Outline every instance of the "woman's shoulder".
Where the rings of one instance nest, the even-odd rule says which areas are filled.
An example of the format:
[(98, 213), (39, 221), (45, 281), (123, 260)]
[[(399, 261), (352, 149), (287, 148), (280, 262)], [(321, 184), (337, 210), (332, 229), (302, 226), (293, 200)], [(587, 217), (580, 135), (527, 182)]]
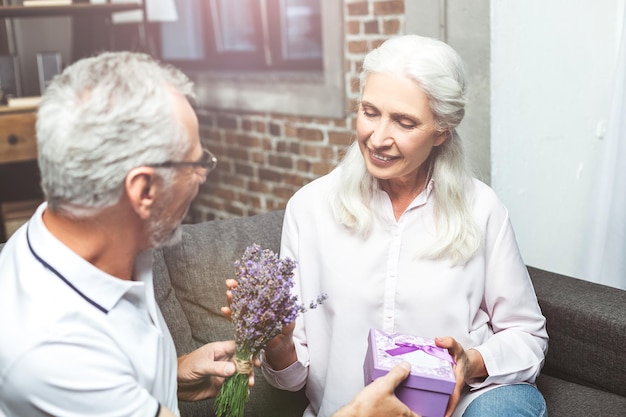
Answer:
[(317, 178), (306, 184), (296, 191), (290, 199), (290, 203), (302, 202), (308, 204), (324, 201), (328, 201), (333, 190), (338, 182), (341, 174), (340, 172), (341, 168), (336, 168), (327, 174)]
[(473, 206), (478, 206), (483, 209), (488, 208), (500, 210), (501, 209), (505, 209), (504, 205), (497, 193), (493, 188), (484, 182), (476, 178), (472, 178), (469, 182), (469, 187), (470, 191), (469, 195)]

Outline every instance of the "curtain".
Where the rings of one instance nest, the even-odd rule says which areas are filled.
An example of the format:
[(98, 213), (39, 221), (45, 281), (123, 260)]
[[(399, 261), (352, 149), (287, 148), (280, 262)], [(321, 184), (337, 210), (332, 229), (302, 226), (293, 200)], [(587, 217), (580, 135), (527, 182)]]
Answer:
[(598, 177), (595, 183), (595, 191), (591, 195), (592, 199), (587, 237), (587, 256), (584, 268), (584, 279), (610, 286), (626, 290), (626, 8), (625, 10), (622, 26), (621, 40), (617, 62), (612, 101), (597, 173)]

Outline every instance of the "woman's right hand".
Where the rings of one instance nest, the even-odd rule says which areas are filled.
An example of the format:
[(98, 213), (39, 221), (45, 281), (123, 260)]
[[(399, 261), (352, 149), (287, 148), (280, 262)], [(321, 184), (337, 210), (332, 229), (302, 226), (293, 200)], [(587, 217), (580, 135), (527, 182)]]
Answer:
[[(297, 361), (297, 357), (293, 340), (293, 334), (295, 326), (295, 322), (293, 322), (283, 328), (281, 333), (270, 340), (264, 348), (265, 354), (265, 360), (270, 367), (275, 370), (281, 370), (286, 368)], [(226, 284), (227, 288), (226, 295), (228, 306), (220, 308), (226, 318), (231, 319), (231, 312), (230, 305), (232, 301), (232, 290), (237, 287), (238, 283), (235, 279), (227, 279)]]
[(280, 334), (271, 339), (264, 348), (264, 354), (265, 360), (270, 367), (275, 370), (281, 370), (288, 367), (297, 361), (297, 357), (293, 338), (293, 334), (295, 326), (295, 322), (293, 322), (283, 328)]

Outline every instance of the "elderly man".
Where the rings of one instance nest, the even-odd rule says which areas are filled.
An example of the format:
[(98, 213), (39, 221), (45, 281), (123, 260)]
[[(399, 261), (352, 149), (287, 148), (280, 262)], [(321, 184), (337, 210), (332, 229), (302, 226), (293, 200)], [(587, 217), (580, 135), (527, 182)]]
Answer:
[[(105, 53), (75, 62), (51, 83), (40, 102), (37, 126), (39, 161), (45, 200), (27, 224), (14, 234), (0, 254), (0, 416), (178, 416), (177, 399), (197, 400), (216, 396), (224, 379), (236, 371), (230, 359), (234, 351), (234, 341), (211, 343), (177, 359), (173, 341), (154, 298), (151, 248), (175, 242), (180, 238), (180, 226), (190, 204), (217, 159), (201, 145), (197, 118), (188, 100), (193, 96), (192, 83), (180, 71), (157, 63), (147, 55), (125, 52)], [(365, 414), (359, 411), (384, 404), (404, 415), (409, 411), (393, 395), (393, 390), (409, 371), (399, 368), (364, 392), (342, 411), (344, 416)]]

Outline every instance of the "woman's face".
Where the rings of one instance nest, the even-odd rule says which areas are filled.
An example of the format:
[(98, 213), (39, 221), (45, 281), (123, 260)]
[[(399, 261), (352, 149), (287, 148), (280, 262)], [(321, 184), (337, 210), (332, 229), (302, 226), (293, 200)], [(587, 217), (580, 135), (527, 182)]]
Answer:
[(372, 73), (367, 78), (363, 92), (357, 119), (357, 139), (369, 173), (380, 180), (400, 180), (406, 182), (424, 181), (425, 172), (419, 173), (420, 169), (430, 154), (433, 147), (438, 146), (446, 140), (446, 134), (435, 130), (435, 119), (427, 97), (419, 86), (413, 81), (405, 76), (385, 73)]

